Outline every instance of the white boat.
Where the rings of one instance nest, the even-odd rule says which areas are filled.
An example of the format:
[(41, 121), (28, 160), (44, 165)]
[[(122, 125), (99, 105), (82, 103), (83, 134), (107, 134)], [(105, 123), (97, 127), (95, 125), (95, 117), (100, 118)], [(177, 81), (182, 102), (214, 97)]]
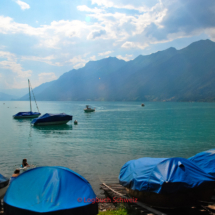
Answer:
[(88, 106), (90, 105), (86, 105), (86, 108), (83, 110), (86, 112), (94, 112), (95, 110), (95, 108), (93, 109)]
[[(36, 100), (34, 95), (33, 90), (30, 83), (30, 80), (28, 79), (29, 92), (30, 108), (30, 112), (19, 112), (16, 114), (12, 116), (16, 119), (34, 118), (36, 118), (42, 114), (40, 112), (39, 114), (39, 109), (37, 105)], [(38, 110), (38, 112), (32, 112), (31, 97), (31, 90), (36, 104), (36, 106)]]
[(3, 198), (8, 188), (9, 184), (9, 179), (0, 174), (0, 200)]

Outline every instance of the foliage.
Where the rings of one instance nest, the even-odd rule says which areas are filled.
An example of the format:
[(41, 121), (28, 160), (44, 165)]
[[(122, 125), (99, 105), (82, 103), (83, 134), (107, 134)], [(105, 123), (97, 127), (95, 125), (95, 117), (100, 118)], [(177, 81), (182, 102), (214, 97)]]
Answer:
[(99, 212), (99, 215), (128, 215), (129, 214), (127, 210), (123, 208), (121, 208), (116, 210), (110, 211)]

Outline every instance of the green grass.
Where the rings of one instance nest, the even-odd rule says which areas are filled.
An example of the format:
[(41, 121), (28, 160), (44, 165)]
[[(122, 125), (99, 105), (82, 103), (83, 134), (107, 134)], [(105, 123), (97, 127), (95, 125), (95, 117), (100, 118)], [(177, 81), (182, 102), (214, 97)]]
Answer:
[(100, 211), (98, 215), (128, 215), (128, 213), (126, 209), (122, 208), (119, 209), (110, 211), (101, 212)]

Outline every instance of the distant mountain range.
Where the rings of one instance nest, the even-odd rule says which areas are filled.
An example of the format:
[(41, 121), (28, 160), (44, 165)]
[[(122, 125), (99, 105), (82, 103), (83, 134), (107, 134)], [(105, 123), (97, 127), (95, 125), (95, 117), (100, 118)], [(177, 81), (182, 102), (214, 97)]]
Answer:
[(13, 95), (11, 95), (4, 93), (0, 92), (0, 101), (8, 101), (18, 99), (18, 97)]
[[(34, 91), (37, 100), (78, 101), (78, 100), (95, 101), (184, 101), (206, 101), (210, 102), (215, 101), (215, 43), (209, 40), (203, 40), (193, 43), (184, 49), (178, 50), (172, 48), (149, 55), (144, 56), (140, 55), (132, 61), (126, 62), (113, 57), (106, 58), (101, 60), (88, 62), (84, 67), (76, 70), (74, 69), (64, 74), (57, 80), (39, 85)], [(27, 100), (29, 95), (25, 95), (21, 100)]]

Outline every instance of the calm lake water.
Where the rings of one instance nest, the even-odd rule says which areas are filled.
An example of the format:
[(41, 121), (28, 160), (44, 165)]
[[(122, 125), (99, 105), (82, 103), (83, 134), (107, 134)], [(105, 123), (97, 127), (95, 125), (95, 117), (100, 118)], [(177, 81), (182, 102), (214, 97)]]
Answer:
[[(125, 162), (142, 157), (183, 157), (187, 158), (201, 151), (215, 147), (215, 103), (170, 103), (146, 102), (145, 107), (141, 107), (141, 102), (88, 102), (91, 106), (96, 108), (96, 112), (92, 113), (84, 113), (86, 102), (38, 102), (41, 114), (50, 113), (65, 113), (73, 115), (73, 121), (66, 125), (58, 126), (31, 127), (30, 120), (16, 120), (11, 117), (19, 111), (29, 111), (29, 102), (23, 102), (13, 101), (9, 102), (0, 102), (0, 173), (10, 177), (16, 167), (20, 166), (23, 158), (27, 158), (29, 163), (37, 166), (52, 165), (65, 166), (77, 172), (86, 178), (90, 182), (93, 187), (95, 192), (99, 194), (99, 184), (102, 182), (117, 182), (120, 169)], [(78, 125), (72, 124), (76, 118)], [(35, 104), (32, 109), (36, 111)]]

